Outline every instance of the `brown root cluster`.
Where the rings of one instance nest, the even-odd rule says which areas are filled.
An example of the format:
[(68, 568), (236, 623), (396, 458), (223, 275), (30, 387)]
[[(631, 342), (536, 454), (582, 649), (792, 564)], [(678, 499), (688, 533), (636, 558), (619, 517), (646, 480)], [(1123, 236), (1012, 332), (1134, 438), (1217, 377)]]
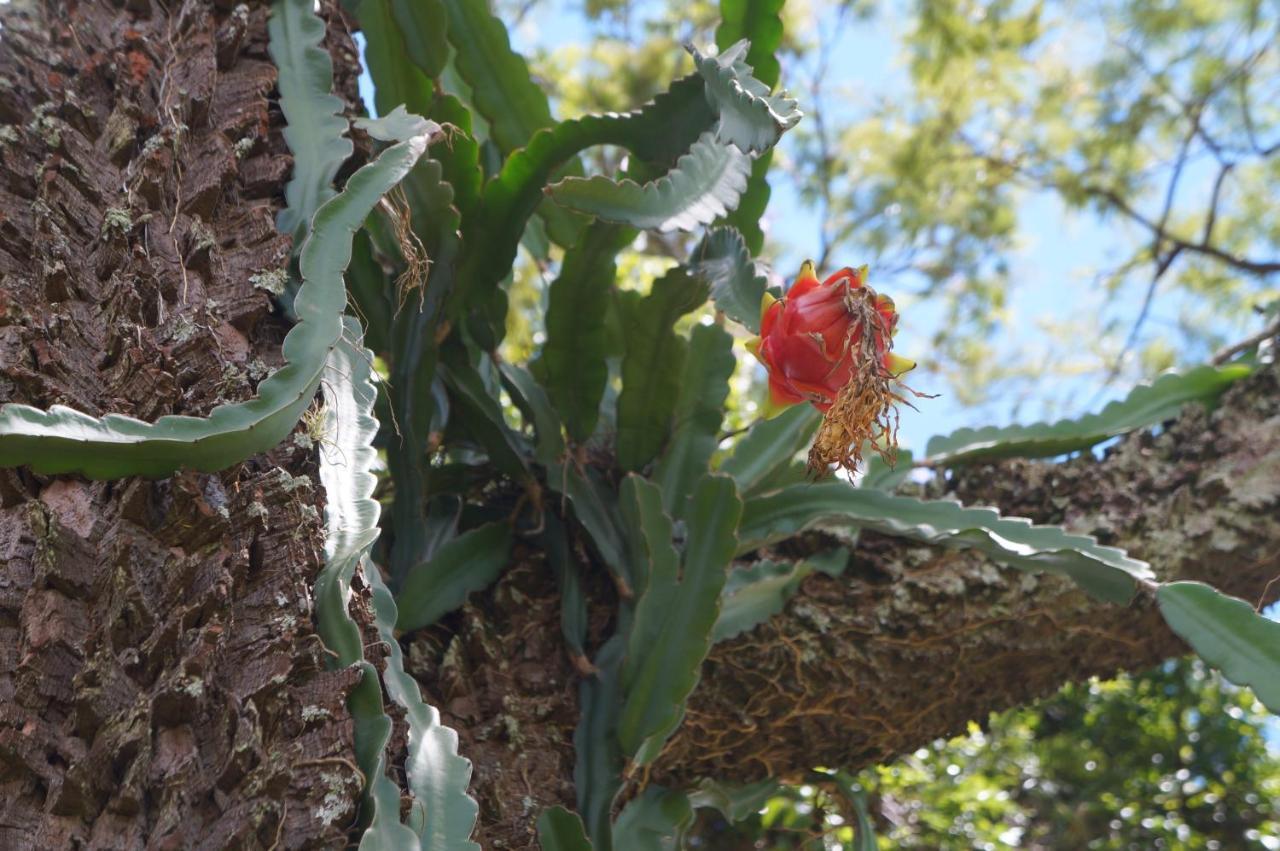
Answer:
[[(845, 343), (845, 352), (853, 349), (852, 358), (854, 365), (851, 379), (840, 391), (831, 407), (826, 411), (808, 456), (808, 468), (813, 476), (825, 476), (833, 466), (854, 473), (863, 461), (864, 445), (868, 445), (891, 467), (897, 460), (899, 415), (896, 405), (902, 403), (914, 407), (894, 386), (901, 387), (916, 396), (924, 395), (902, 385), (883, 364), (884, 356), (892, 347), (892, 330), (875, 305), (876, 293), (866, 286), (848, 291), (845, 302), (851, 317)], [(883, 340), (883, 349), (877, 344)]]
[(411, 293), (417, 293), (419, 312), (423, 309), (425, 302), (425, 290), (430, 268), (430, 260), (425, 247), (413, 229), (411, 208), (402, 186), (396, 186), (380, 201), (379, 206), (385, 215), (390, 228), (390, 233), (406, 266), (396, 279), (397, 309), (402, 311)]

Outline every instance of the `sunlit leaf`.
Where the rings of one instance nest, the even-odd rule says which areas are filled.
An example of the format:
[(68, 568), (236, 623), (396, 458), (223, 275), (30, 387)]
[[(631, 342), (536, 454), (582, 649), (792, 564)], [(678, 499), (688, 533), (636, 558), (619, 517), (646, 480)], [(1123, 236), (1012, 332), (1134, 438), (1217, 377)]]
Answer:
[(757, 334), (760, 328), (761, 304), (768, 280), (754, 262), (741, 234), (732, 227), (718, 227), (708, 232), (691, 257), (688, 266), (691, 272), (707, 281), (711, 289), (711, 297), (717, 308), (730, 318)]
[(1194, 402), (1211, 405), (1229, 385), (1250, 373), (1250, 367), (1235, 364), (1221, 367), (1201, 366), (1184, 373), (1168, 373), (1149, 385), (1138, 385), (1123, 399), (1109, 403), (1101, 412), (1077, 418), (1023, 426), (964, 428), (949, 435), (930, 438), (926, 451), (926, 460), (936, 465), (947, 466), (1005, 457), (1049, 457), (1087, 448), (1114, 436), (1157, 424), (1176, 417), (1184, 405)]
[(1131, 599), (1139, 581), (1151, 581), (1154, 577), (1147, 563), (1130, 558), (1121, 550), (1100, 545), (1091, 537), (1071, 534), (1056, 526), (1037, 526), (1023, 518), (1001, 516), (995, 509), (966, 507), (956, 502), (896, 496), (872, 489), (855, 488), (843, 482), (831, 482), (798, 485), (747, 501), (739, 534), (739, 553), (745, 553), (822, 523), (849, 525), (936, 544), (978, 549), (993, 559), (1026, 570), (1051, 572), (1069, 576), (1092, 594), (1108, 602), (1123, 603)]
[(762, 153), (777, 144), (783, 133), (797, 124), (802, 116), (796, 101), (783, 94), (772, 95), (769, 86), (754, 78), (751, 67), (743, 60), (751, 44), (745, 39), (727, 48), (717, 56), (705, 56), (691, 45), (688, 49), (694, 58), (696, 68), (705, 81), (709, 99), (714, 103), (719, 116), (716, 139), (725, 144), (732, 144), (745, 153)]
[(642, 185), (627, 178), (614, 180), (601, 176), (586, 178), (567, 178), (549, 187), (548, 193), (556, 202), (574, 210), (606, 220), (659, 231), (688, 230), (702, 224), (708, 224), (734, 208), (745, 186), (750, 170), (750, 160), (735, 148), (717, 142), (710, 132), (701, 137), (666, 175)]

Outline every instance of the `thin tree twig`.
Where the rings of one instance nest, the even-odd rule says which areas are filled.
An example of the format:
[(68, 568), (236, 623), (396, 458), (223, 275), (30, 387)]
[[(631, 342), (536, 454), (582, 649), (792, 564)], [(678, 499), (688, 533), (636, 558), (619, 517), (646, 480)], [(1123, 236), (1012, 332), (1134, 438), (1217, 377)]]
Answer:
[(1236, 355), (1272, 337), (1280, 335), (1280, 318), (1277, 318), (1260, 331), (1249, 337), (1221, 349), (1213, 355), (1210, 362), (1214, 365), (1221, 365)]

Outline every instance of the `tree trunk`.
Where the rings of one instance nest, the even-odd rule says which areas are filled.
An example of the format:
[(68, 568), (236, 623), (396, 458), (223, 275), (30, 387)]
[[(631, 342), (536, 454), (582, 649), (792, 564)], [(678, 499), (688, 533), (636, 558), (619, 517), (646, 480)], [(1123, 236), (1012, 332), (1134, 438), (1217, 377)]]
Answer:
[[(98, 483), (0, 470), (0, 848), (178, 848), (341, 847), (354, 819), (360, 784), (344, 700), (353, 675), (329, 670), (312, 622), (311, 586), (321, 562), (320, 505), (313, 453), (290, 443), (221, 474)], [(262, 375), (279, 364), (283, 326), (254, 279), (283, 268), (290, 245), (272, 227), (288, 171), (265, 36), (266, 5), (194, 0), (53, 0), (0, 8), (0, 400), (154, 418), (167, 413), (203, 414), (219, 402), (247, 398)], [(1148, 597), (1121, 608), (1095, 603), (1066, 582), (999, 567), (976, 555), (866, 534), (843, 577), (812, 576), (783, 614), (714, 650), (680, 729), (646, 780), (676, 785), (707, 777), (739, 781), (800, 774), (817, 763), (855, 768), (885, 760), (1081, 678), (1140, 668), (1185, 649), (1161, 624)], [(1132, 435), (1100, 461), (1088, 456), (1064, 464), (1009, 462), (961, 472), (930, 491), (1087, 532), (1151, 561), (1162, 578), (1197, 577), (1257, 600), (1280, 566), (1280, 390), (1273, 365), (1231, 391), (1213, 416), (1192, 408), (1164, 432)], [(474, 761), (484, 847), (533, 848), (533, 820), (548, 803), (571, 805), (578, 676), (561, 647), (554, 582), (538, 553), (524, 550), (497, 585), (407, 644), (412, 667)], [(612, 604), (603, 571), (592, 570), (595, 639), (606, 633)], [(355, 61), (337, 20), (330, 37), (349, 102)], [(800, 558), (834, 539), (814, 532), (779, 546), (772, 556)]]
[[(268, 455), (215, 475), (102, 482), (0, 470), (0, 848), (342, 848), (356, 809), (362, 779), (352, 762), (351, 724), (343, 701), (353, 673), (329, 670), (312, 622), (311, 586), (322, 560), (314, 454), (288, 443)], [(284, 267), (291, 243), (273, 227), (289, 165), (272, 96), (276, 72), (266, 52), (266, 4), (69, 0), (0, 7), (0, 400), (151, 418), (170, 413), (203, 414), (219, 402), (249, 398), (258, 379), (279, 364), (283, 326), (253, 279)]]

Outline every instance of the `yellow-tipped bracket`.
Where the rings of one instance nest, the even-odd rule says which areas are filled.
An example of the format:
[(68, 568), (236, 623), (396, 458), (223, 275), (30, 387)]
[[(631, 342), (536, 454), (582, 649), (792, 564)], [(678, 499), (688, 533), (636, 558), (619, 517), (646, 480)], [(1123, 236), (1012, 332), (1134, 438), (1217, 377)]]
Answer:
[[(765, 314), (771, 306), (779, 300), (766, 290), (762, 295), (760, 316), (762, 324)], [(746, 341), (745, 346), (753, 355), (759, 359), (759, 350), (762, 340), (760, 336), (755, 336)]]
[(807, 279), (817, 279), (817, 272), (816, 267), (812, 260), (807, 259), (803, 262), (797, 277), (797, 281)]
[(916, 361), (901, 356), (891, 352), (887, 356), (887, 367), (891, 375), (896, 378), (914, 369), (917, 365)]

